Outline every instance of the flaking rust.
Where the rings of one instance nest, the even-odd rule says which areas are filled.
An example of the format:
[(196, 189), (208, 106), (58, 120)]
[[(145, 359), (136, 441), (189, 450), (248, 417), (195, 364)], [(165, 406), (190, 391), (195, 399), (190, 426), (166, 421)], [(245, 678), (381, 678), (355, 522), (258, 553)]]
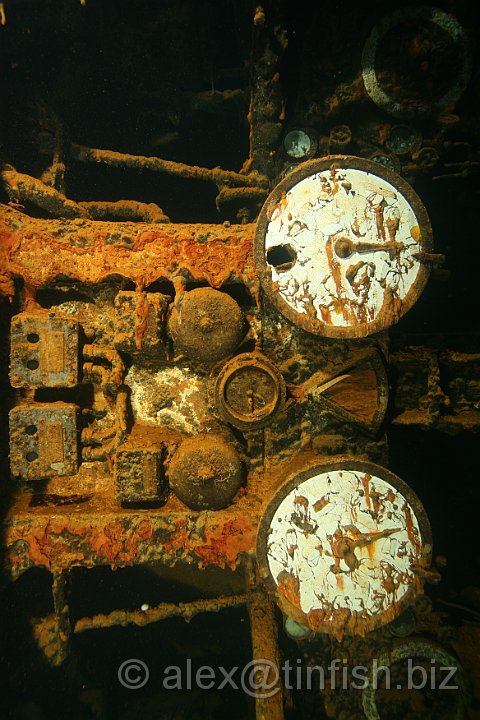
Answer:
[(109, 509), (96, 503), (56, 507), (54, 514), (51, 507), (30, 509), (28, 495), (23, 499), (23, 507), (16, 506), (12, 515), (6, 519), (6, 557), (12, 576), (17, 577), (31, 567), (44, 567), (53, 573), (77, 566), (93, 567), (100, 564), (116, 568), (158, 561), (168, 565), (184, 562), (201, 568), (210, 565), (234, 569), (242, 562), (242, 557), (251, 553), (254, 546), (257, 526), (256, 517), (242, 503), (235, 511), (227, 510), (201, 516), (183, 513), (177, 505), (177, 512), (122, 511), (113, 508), (114, 502), (112, 494)]
[(243, 282), (255, 292), (256, 285), (252, 253), (254, 226), (162, 224), (158, 225), (85, 221), (42, 220), (30, 218), (4, 205), (0, 213), (0, 275), (3, 279), (0, 289), (7, 297), (12, 297), (12, 278), (21, 276), (32, 291), (62, 276), (88, 284), (100, 283), (112, 276), (119, 275), (132, 281), (140, 290), (158, 280), (206, 282), (215, 289), (228, 282)]

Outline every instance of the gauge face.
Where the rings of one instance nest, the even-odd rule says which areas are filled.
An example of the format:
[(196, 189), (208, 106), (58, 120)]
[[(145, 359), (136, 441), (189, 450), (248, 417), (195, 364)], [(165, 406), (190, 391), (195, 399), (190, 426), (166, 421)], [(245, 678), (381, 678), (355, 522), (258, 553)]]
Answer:
[(290, 616), (314, 630), (338, 635), (344, 632), (361, 635), (394, 619), (422, 591), (422, 581), (418, 570), (429, 566), (431, 547), (429, 523), (422, 506), (412, 491), (398, 478), (379, 466), (347, 459), (305, 470), (287, 482), (270, 503), (261, 522), (257, 549), (260, 567), (276, 588), (280, 606)]
[(258, 221), (255, 242), (255, 261), (265, 293), (283, 315), (309, 332), (332, 337), (362, 337), (386, 328), (395, 323), (416, 302), (430, 273), (418, 258), (432, 247), (430, 223), (424, 207), (412, 189), (403, 179), (379, 164), (368, 160), (346, 156), (331, 156), (318, 161), (307, 162), (286, 177), (275, 189), (265, 203)]
[(312, 149), (312, 141), (308, 134), (303, 130), (293, 130), (288, 132), (284, 139), (284, 146), (286, 154), (289, 156), (296, 159), (303, 159), (310, 156)]
[(259, 353), (245, 353), (235, 357), (224, 366), (216, 380), (215, 389), (215, 397), (218, 410), (223, 419), (238, 428), (246, 430), (265, 426), (276, 414), (282, 406), (285, 398), (285, 386), (282, 376), (274, 365), (264, 356)]
[(401, 168), (401, 164), (399, 160), (395, 155), (391, 155), (386, 153), (382, 151), (377, 151), (370, 156), (370, 160), (374, 161), (395, 172), (400, 172)]
[(278, 393), (272, 377), (262, 369), (251, 367), (239, 370), (227, 381), (225, 389), (225, 400), (229, 407), (239, 415), (248, 415), (256, 419), (273, 411), (276, 405)]
[(422, 139), (420, 133), (411, 127), (404, 125), (395, 125), (390, 131), (386, 143), (387, 148), (396, 155), (405, 155), (419, 149), (421, 147)]

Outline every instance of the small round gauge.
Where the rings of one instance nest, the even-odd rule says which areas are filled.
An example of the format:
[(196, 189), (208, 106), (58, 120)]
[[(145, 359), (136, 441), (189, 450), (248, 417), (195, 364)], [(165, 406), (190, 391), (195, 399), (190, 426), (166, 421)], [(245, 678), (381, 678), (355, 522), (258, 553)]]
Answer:
[[(467, 688), (466, 679), (458, 658), (450, 653), (437, 643), (428, 639), (418, 638), (409, 638), (393, 645), (381, 653), (375, 652), (375, 656), (366, 663), (368, 670), (367, 682), (362, 691), (362, 705), (366, 720), (387, 720), (391, 715), (391, 703), (381, 692), (377, 694), (378, 685), (376, 681), (376, 676), (379, 667), (385, 667), (390, 677), (390, 670), (395, 676), (395, 681), (402, 680), (400, 684), (395, 683), (397, 688), (408, 687), (408, 683), (412, 678), (412, 660), (426, 675), (435, 665), (444, 672), (455, 669), (452, 685), (439, 681), (430, 701), (432, 717), (447, 717), (451, 720), (464, 720), (466, 716)], [(402, 711), (410, 716), (409, 710), (414, 708), (413, 696), (417, 693), (411, 693), (412, 703), (410, 707), (403, 705)]]
[(432, 247), (431, 227), (426, 211), (418, 197), (406, 181), (379, 163), (357, 157), (336, 155), (304, 163), (280, 182), (267, 199), (258, 218), (255, 240), (255, 263), (265, 294), (285, 317), (309, 332), (330, 337), (363, 337), (387, 328), (396, 322), (416, 302), (430, 274), (425, 259)]
[(282, 407), (285, 400), (285, 384), (282, 376), (276, 367), (264, 356), (258, 352), (241, 354), (231, 359), (222, 369), (215, 382), (215, 397), (218, 410), (223, 419), (235, 427), (244, 430), (261, 428), (268, 424)]
[(383, 152), (385, 151), (378, 150), (371, 154), (369, 159), (380, 164), (397, 173), (400, 173), (401, 169), (401, 164), (398, 158), (394, 155)]
[(421, 149), (416, 155), (414, 159), (417, 165), (421, 170), (425, 171), (432, 170), (439, 161), (439, 155), (437, 150), (433, 147), (426, 146)]
[(314, 154), (316, 147), (316, 143), (313, 137), (303, 129), (296, 129), (288, 132), (284, 138), (283, 143), (285, 151), (288, 156), (297, 160), (304, 160), (310, 157)]
[(331, 147), (344, 148), (351, 142), (352, 138), (352, 133), (350, 127), (347, 125), (343, 124), (335, 126), (331, 129), (329, 139)]
[(260, 573), (275, 589), (280, 607), (288, 616), (315, 631), (326, 632), (338, 637), (344, 634), (361, 635), (392, 621), (423, 592), (423, 577), (431, 562), (431, 536), (429, 522), (421, 503), (410, 488), (400, 479), (380, 466), (349, 458), (343, 458), (326, 464), (314, 465), (290, 477), (269, 503), (260, 522), (257, 544), (257, 554)]
[(386, 141), (386, 145), (389, 150), (396, 155), (405, 155), (414, 151), (418, 151), (421, 146), (422, 140), (421, 134), (415, 129), (406, 125), (396, 125), (390, 129), (388, 137)]

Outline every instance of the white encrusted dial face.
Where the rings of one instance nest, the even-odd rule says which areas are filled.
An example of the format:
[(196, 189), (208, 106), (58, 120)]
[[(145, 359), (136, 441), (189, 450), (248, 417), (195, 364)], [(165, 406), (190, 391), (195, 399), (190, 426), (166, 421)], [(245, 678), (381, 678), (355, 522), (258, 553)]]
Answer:
[(265, 536), (267, 566), (278, 591), (300, 615), (296, 616), (314, 629), (328, 630), (331, 623), (334, 632), (342, 628), (361, 634), (394, 618), (399, 607), (409, 594), (415, 594), (419, 587), (418, 569), (425, 565), (426, 539), (423, 535), (416, 512), (403, 493), (387, 480), (370, 471), (346, 467), (317, 473), (289, 487), (289, 491), (269, 516)]
[[(392, 324), (414, 303), (426, 280), (426, 270), (421, 261), (431, 231), (423, 207), (411, 189), (408, 193), (412, 202), (391, 182), (384, 177), (383, 167), (373, 172), (353, 167), (337, 167), (334, 162), (330, 167), (301, 177), (296, 184), (288, 175), (280, 201), (267, 207), (262, 225), (264, 265), (267, 276), (267, 292), (283, 314), (312, 332), (333, 336), (354, 337), (368, 335)], [(371, 167), (374, 163), (356, 158), (353, 164)], [(417, 217), (420, 205), (422, 218)]]

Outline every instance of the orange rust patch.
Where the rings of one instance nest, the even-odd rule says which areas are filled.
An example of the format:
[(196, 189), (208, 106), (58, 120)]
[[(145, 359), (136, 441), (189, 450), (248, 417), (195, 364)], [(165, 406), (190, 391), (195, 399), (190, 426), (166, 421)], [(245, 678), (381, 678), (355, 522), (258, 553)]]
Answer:
[(150, 309), (150, 305), (147, 296), (144, 294), (142, 294), (137, 305), (136, 310), (137, 314), (140, 319), (140, 323), (137, 328), (135, 334), (135, 344), (138, 350), (142, 349), (143, 339), (147, 328)]
[(254, 225), (235, 226), (170, 224), (162, 226), (130, 223), (42, 220), (30, 218), (5, 207), (0, 225), (0, 276), (22, 276), (28, 286), (42, 287), (60, 276), (93, 284), (100, 283), (113, 274), (131, 279), (137, 286), (142, 288), (159, 279), (172, 279), (180, 274), (190, 280), (207, 282), (216, 289), (228, 281), (242, 281), (248, 284), (254, 283), (253, 258)]
[(255, 545), (257, 526), (255, 519), (245, 519), (241, 517), (237, 517), (223, 524), (205, 528), (205, 544), (197, 543), (192, 549), (202, 560), (204, 565), (213, 564), (223, 568), (227, 566), (234, 569), (238, 562), (239, 554), (251, 551)]
[(366, 505), (370, 511), (372, 506), (371, 499), (370, 490), (370, 486), (371, 474), (365, 473), (361, 479), (362, 485), (365, 493), (365, 497)]
[(293, 575), (284, 569), (279, 575), (277, 579), (278, 583), (278, 593), (282, 596), (296, 608), (301, 608), (300, 593), (300, 585), (299, 578)]
[(171, 515), (163, 516), (141, 517), (127, 514), (119, 519), (110, 516), (105, 519), (99, 518), (50, 518), (40, 517), (24, 523), (17, 523), (9, 528), (7, 540), (9, 568), (14, 576), (33, 566), (43, 566), (52, 571), (57, 571), (76, 565), (89, 566), (107, 564), (114, 568), (158, 560), (170, 564), (182, 559), (198, 560), (202, 566), (213, 565), (235, 568), (242, 553), (253, 552), (257, 528), (256, 519), (250, 515), (245, 519), (243, 515), (206, 518), (202, 536), (193, 518)]

